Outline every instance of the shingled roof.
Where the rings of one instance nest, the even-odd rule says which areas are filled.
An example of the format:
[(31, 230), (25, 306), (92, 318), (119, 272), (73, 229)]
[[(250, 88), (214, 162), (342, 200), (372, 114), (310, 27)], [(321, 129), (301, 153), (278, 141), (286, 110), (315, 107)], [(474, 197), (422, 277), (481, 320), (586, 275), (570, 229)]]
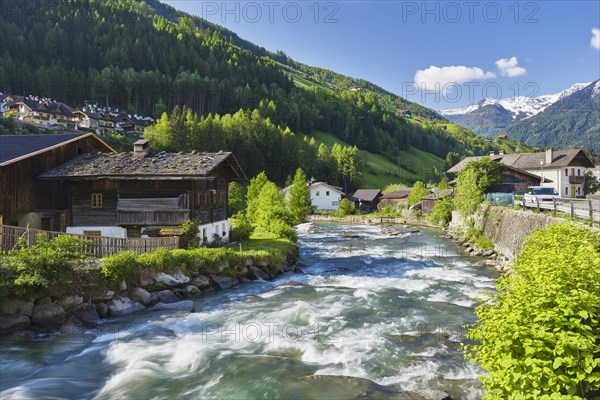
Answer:
[(381, 199), (400, 199), (407, 198), (410, 194), (412, 190), (412, 188), (401, 188), (400, 190), (394, 191), (382, 196)]
[(374, 201), (380, 194), (382, 192), (378, 189), (359, 189), (351, 196), (356, 199), (370, 202)]
[(36, 153), (48, 150), (56, 146), (65, 144), (72, 141), (81, 139), (81, 138), (94, 135), (89, 132), (84, 134), (49, 134), (27, 135), (0, 135), (0, 165), (27, 155), (32, 155)]
[(196, 152), (186, 153), (172, 153), (162, 152), (135, 158), (132, 152), (115, 154), (97, 153), (86, 153), (59, 167), (42, 174), (39, 178), (46, 179), (97, 179), (101, 178), (142, 179), (156, 178), (173, 179), (184, 177), (209, 177), (220, 164), (227, 164), (231, 169), (235, 180), (246, 180), (245, 175), (231, 152), (205, 153)]
[(577, 156), (581, 157), (584, 161), (584, 166), (592, 168), (594, 165), (581, 149), (570, 149), (568, 150), (552, 150), (552, 163), (546, 163), (546, 152), (504, 154), (485, 156), (467, 157), (449, 169), (446, 173), (455, 174), (463, 170), (469, 162), (479, 160), (486, 157), (511, 167), (523, 170), (535, 170), (540, 169), (540, 160), (544, 160), (544, 168), (557, 168), (569, 166)]

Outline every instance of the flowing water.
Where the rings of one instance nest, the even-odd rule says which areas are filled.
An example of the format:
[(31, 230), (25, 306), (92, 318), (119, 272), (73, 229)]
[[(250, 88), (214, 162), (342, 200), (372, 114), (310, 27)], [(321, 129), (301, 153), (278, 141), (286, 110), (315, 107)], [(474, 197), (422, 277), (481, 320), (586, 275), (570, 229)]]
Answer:
[(482, 371), (464, 358), (459, 343), (464, 340), (464, 324), (473, 322), (474, 295), (493, 288), (495, 272), (473, 266), (473, 260), (462, 255), (459, 248), (432, 230), (422, 230), (391, 237), (383, 234), (379, 227), (324, 224), (306, 224), (299, 227), (302, 260), (306, 265), (304, 274), (284, 274), (273, 282), (255, 281), (226, 291), (209, 293), (196, 301), (196, 312), (191, 314), (147, 313), (103, 322), (98, 328), (75, 335), (46, 335), (33, 342), (3, 341), (0, 345), (0, 399), (73, 398), (78, 399), (227, 399), (420, 398), (409, 391), (442, 390), (457, 399), (481, 399), (481, 388), (476, 378)]

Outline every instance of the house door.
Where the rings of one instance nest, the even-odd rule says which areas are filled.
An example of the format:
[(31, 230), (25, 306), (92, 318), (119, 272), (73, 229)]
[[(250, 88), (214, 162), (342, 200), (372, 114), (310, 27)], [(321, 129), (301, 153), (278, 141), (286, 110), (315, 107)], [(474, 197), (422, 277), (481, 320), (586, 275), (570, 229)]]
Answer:
[(570, 196), (571, 198), (575, 198), (576, 196), (576, 186), (572, 185), (570, 187)]

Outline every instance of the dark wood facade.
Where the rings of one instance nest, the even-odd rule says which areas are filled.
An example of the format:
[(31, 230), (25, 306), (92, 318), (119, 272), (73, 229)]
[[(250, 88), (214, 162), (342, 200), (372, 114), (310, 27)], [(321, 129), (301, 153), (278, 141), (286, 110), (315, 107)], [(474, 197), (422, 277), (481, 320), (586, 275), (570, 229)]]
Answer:
[[(92, 134), (86, 134), (74, 139), (68, 140), (62, 143), (8, 160), (0, 164), (0, 223), (17, 226), (20, 216), (29, 213), (41, 213), (42, 224), (36, 228), (51, 230), (64, 230), (68, 205), (67, 187), (63, 182), (40, 181), (35, 178), (43, 173), (61, 165), (86, 152), (113, 152), (111, 148)], [(9, 137), (5, 136), (1, 139), (4, 143), (8, 143)], [(36, 140), (34, 135), (30, 140)]]
[[(119, 226), (123, 227), (144, 226), (173, 226), (178, 225), (190, 218), (194, 218), (202, 225), (227, 219), (227, 180), (218, 176), (199, 179), (148, 179), (142, 180), (118, 179), (76, 180), (71, 182), (69, 194), (70, 201), (69, 226)], [(101, 194), (101, 206), (94, 204), (92, 198)]]

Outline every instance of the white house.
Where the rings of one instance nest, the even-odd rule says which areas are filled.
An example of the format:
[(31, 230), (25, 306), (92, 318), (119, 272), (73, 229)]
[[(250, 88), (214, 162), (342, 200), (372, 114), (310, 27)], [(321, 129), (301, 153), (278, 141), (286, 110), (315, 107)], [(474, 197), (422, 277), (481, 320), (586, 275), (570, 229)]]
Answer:
[[(342, 188), (330, 185), (324, 182), (314, 182), (308, 185), (312, 204), (316, 210), (338, 210), (340, 201), (343, 195), (343, 192)], [(288, 193), (292, 186), (288, 186), (281, 191), (285, 197)]]

